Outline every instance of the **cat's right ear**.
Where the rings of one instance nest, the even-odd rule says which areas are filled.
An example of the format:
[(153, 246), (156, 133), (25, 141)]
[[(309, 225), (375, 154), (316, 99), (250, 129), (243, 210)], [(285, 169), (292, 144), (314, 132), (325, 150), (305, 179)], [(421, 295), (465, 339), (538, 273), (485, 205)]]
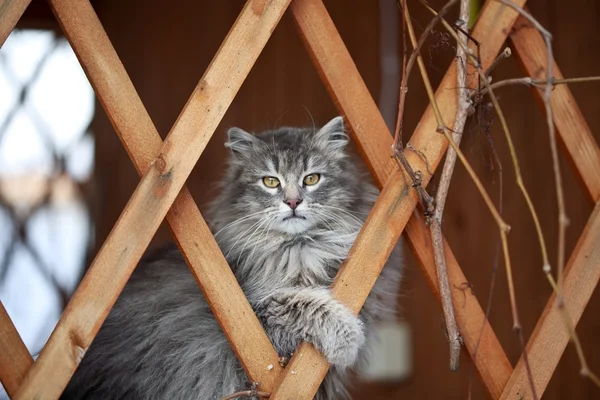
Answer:
[(225, 147), (231, 149), (232, 153), (237, 156), (242, 156), (250, 154), (255, 147), (258, 141), (253, 135), (237, 127), (233, 127), (228, 130), (228, 141), (225, 143)]

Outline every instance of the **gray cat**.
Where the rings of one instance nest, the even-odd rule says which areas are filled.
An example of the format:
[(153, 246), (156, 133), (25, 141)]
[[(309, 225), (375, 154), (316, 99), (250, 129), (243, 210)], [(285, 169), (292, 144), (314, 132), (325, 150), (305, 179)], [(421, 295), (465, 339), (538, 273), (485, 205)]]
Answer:
[[(218, 195), (207, 214), (219, 245), (279, 355), (288, 358), (302, 341), (312, 342), (333, 365), (315, 397), (320, 400), (346, 398), (350, 372), (365, 356), (365, 338), (372, 333), (375, 321), (394, 319), (401, 267), (397, 248), (393, 254), (358, 317), (333, 298), (328, 289), (345, 258), (378, 194), (361, 160), (350, 152), (342, 117), (337, 117), (320, 129), (280, 128), (254, 136), (238, 128), (230, 128), (226, 145), (231, 151), (227, 170)], [(250, 387), (248, 380), (178, 250), (174, 247), (142, 260), (109, 315), (64, 393), (62, 399), (216, 399)]]

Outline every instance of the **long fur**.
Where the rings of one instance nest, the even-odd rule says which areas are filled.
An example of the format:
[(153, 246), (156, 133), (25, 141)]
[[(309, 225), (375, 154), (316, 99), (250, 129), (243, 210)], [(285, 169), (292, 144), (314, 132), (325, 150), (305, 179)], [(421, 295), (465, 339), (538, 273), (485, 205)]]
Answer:
[[(283, 128), (252, 135), (238, 128), (231, 128), (227, 145), (231, 151), (227, 170), (218, 195), (207, 214), (216, 238), (249, 301), (279, 354), (288, 358), (302, 341), (312, 342), (333, 365), (315, 397), (320, 400), (347, 398), (349, 371), (365, 358), (365, 337), (372, 334), (375, 321), (394, 319), (401, 268), (398, 248), (392, 255), (358, 317), (332, 297), (328, 288), (344, 260), (378, 194), (361, 160), (350, 153), (342, 117), (337, 117), (320, 129)], [(172, 246), (142, 261), (113, 308), (63, 395), (62, 399), (216, 399), (251, 386), (178, 250)], [(279, 180), (279, 187), (269, 189), (263, 181), (263, 177), (273, 177)], [(304, 177), (314, 173), (320, 174), (316, 185), (303, 184)], [(299, 202), (297, 208), (291, 209), (289, 199)]]

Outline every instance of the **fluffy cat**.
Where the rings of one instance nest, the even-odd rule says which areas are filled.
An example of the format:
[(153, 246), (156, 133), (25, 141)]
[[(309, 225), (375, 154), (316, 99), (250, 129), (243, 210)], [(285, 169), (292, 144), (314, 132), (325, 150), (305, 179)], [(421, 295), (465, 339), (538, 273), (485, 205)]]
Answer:
[[(207, 215), (216, 238), (249, 301), (279, 354), (288, 358), (302, 341), (312, 342), (333, 365), (315, 397), (320, 400), (347, 398), (349, 372), (365, 355), (365, 337), (372, 333), (374, 321), (394, 318), (401, 269), (398, 248), (394, 252), (357, 318), (345, 306), (333, 299), (328, 289), (345, 258), (378, 194), (361, 160), (350, 152), (342, 117), (337, 117), (320, 129), (283, 128), (252, 135), (238, 128), (229, 129), (226, 146), (231, 150), (227, 169), (219, 193)], [(218, 399), (251, 385), (210, 310), (178, 250), (173, 247), (142, 260), (103, 325), (63, 395), (62, 399)]]

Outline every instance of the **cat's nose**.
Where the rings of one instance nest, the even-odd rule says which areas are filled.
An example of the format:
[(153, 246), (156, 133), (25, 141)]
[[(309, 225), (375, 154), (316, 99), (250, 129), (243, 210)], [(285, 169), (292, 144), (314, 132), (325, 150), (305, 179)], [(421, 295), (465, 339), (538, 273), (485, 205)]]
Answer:
[(297, 207), (302, 201), (302, 199), (287, 199), (283, 201), (293, 210), (295, 210)]

